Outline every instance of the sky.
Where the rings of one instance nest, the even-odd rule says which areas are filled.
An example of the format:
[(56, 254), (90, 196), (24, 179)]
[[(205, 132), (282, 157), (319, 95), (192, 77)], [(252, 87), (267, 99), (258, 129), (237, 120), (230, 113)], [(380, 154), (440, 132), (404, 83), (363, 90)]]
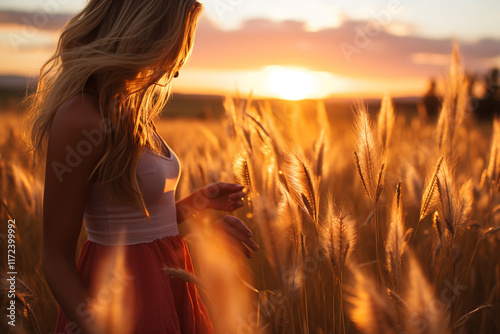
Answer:
[[(252, 91), (254, 95), (289, 99), (322, 98), (330, 96), (379, 97), (386, 91), (395, 96), (421, 95), (425, 92), (430, 77), (442, 78), (446, 73), (454, 40), (458, 42), (467, 71), (483, 75), (492, 67), (500, 67), (500, 0), (465, 1), (461, 0), (369, 0), (336, 1), (327, 0), (202, 0), (205, 10), (199, 23), (193, 56), (173, 85), (174, 92), (197, 94), (229, 94), (237, 90), (244, 94)], [(7, 3), (0, 1), (0, 75), (37, 75), (40, 67), (54, 49), (60, 29), (69, 18), (85, 6), (85, 0), (19, 0)]]

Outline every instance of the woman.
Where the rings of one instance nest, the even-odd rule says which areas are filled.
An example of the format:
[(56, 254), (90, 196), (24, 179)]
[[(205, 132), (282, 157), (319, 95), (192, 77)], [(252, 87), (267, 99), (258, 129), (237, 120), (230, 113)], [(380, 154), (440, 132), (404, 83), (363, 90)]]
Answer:
[[(170, 83), (191, 54), (197, 21), (203, 6), (195, 0), (90, 0), (84, 9), (68, 22), (61, 34), (55, 54), (42, 67), (36, 92), (27, 99), (27, 123), (30, 145), (39, 159), (46, 159), (43, 217), (44, 230), (43, 269), (50, 288), (60, 307), (55, 332), (113, 333), (212, 333), (212, 323), (193, 283), (166, 275), (163, 267), (167, 266), (193, 273), (191, 261), (185, 242), (178, 234), (177, 224), (205, 208), (232, 211), (243, 205), (243, 186), (218, 182), (199, 190), (182, 200), (174, 202), (174, 193), (179, 179), (180, 165), (176, 155), (159, 136), (154, 123), (165, 106), (170, 93)], [(248, 257), (259, 247), (251, 240), (251, 233), (242, 221), (232, 216), (226, 216), (218, 225), (236, 241)], [(83, 218), (88, 234), (76, 266), (74, 256)]]

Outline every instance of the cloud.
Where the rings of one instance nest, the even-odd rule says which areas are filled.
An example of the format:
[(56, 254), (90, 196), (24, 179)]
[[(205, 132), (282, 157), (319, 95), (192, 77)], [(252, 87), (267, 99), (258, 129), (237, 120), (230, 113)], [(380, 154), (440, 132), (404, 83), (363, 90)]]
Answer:
[(61, 29), (64, 25), (74, 14), (58, 13), (51, 12), (50, 10), (46, 11), (32, 12), (5, 10), (0, 10), (0, 26), (7, 25), (29, 26), (43, 30), (47, 30), (52, 31)]
[[(304, 23), (292, 21), (275, 22), (261, 19), (247, 21), (237, 30), (220, 30), (206, 18), (199, 24), (193, 56), (190, 63), (191, 67), (218, 69), (224, 70), (233, 69), (259, 69), (269, 65), (300, 66), (319, 71), (326, 71), (351, 77), (388, 78), (425, 77), (443, 74), (447, 63), (442, 59), (451, 58), (453, 39), (434, 39), (412, 35), (412, 27), (405, 27), (398, 21), (398, 30), (405, 33), (394, 34), (394, 26), (383, 27), (373, 21), (362, 21), (344, 20), (339, 27), (310, 32)], [(500, 40), (492, 39), (485, 39), (475, 42), (459, 42), (467, 69), (471, 71), (484, 71), (486, 64), (491, 64), (491, 60), (500, 56)]]
[(425, 53), (415, 53), (411, 55), (411, 57), (412, 61), (416, 64), (446, 66), (449, 64), (449, 56), (445, 54)]

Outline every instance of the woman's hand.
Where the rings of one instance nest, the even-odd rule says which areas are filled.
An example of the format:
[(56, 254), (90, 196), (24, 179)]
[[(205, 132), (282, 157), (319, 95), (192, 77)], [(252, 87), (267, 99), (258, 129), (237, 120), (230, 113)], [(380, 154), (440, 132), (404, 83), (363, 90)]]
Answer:
[(230, 212), (235, 210), (243, 206), (244, 202), (243, 201), (245, 194), (243, 191), (244, 186), (236, 184), (227, 183), (221, 182), (216, 182), (218, 183), (213, 183), (206, 186), (200, 190), (203, 195), (208, 199), (208, 203), (207, 208), (224, 211)]
[(252, 250), (257, 251), (259, 247), (251, 238), (253, 234), (243, 221), (238, 218), (233, 216), (227, 215), (221, 220), (216, 221), (217, 226), (225, 235), (229, 237), (228, 241), (242, 251), (248, 258), (252, 258)]
[(181, 223), (205, 209), (211, 209), (231, 212), (243, 206), (243, 200), (245, 193), (243, 192), (244, 186), (236, 184), (219, 182), (208, 185), (195, 191), (188, 196), (176, 202), (176, 207), (177, 223)]

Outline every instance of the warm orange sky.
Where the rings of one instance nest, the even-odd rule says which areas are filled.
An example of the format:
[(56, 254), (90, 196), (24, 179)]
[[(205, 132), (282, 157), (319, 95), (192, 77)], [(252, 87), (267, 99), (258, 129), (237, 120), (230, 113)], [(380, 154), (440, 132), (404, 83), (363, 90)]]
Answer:
[[(181, 72), (179, 78), (174, 81), (173, 91), (195, 94), (220, 94), (233, 93), (237, 88), (243, 95), (252, 90), (255, 96), (270, 96), (290, 99), (319, 98), (328, 96), (379, 97), (387, 90), (394, 96), (420, 95), (425, 91), (429, 77), (442, 77), (446, 72), (454, 36), (458, 41), (469, 72), (483, 73), (493, 66), (500, 66), (500, 32), (498, 20), (500, 9), (499, 1), (481, 0), (475, 3), (475, 16), (467, 5), (456, 3), (454, 7), (440, 6), (433, 6), (431, 1), (413, 2), (374, 2), (358, 1), (340, 5), (320, 0), (305, 3), (289, 1), (290, 6), (278, 8), (279, 0), (266, 7), (264, 1), (203, 1), (206, 9), (199, 25), (192, 59)], [(43, 61), (49, 57), (56, 43), (60, 26), (83, 5), (84, 1), (76, 1), (55, 9), (45, 8), (33, 0), (21, 0), (18, 7), (0, 8), (0, 74), (36, 75)], [(39, 26), (34, 29), (26, 23)]]

